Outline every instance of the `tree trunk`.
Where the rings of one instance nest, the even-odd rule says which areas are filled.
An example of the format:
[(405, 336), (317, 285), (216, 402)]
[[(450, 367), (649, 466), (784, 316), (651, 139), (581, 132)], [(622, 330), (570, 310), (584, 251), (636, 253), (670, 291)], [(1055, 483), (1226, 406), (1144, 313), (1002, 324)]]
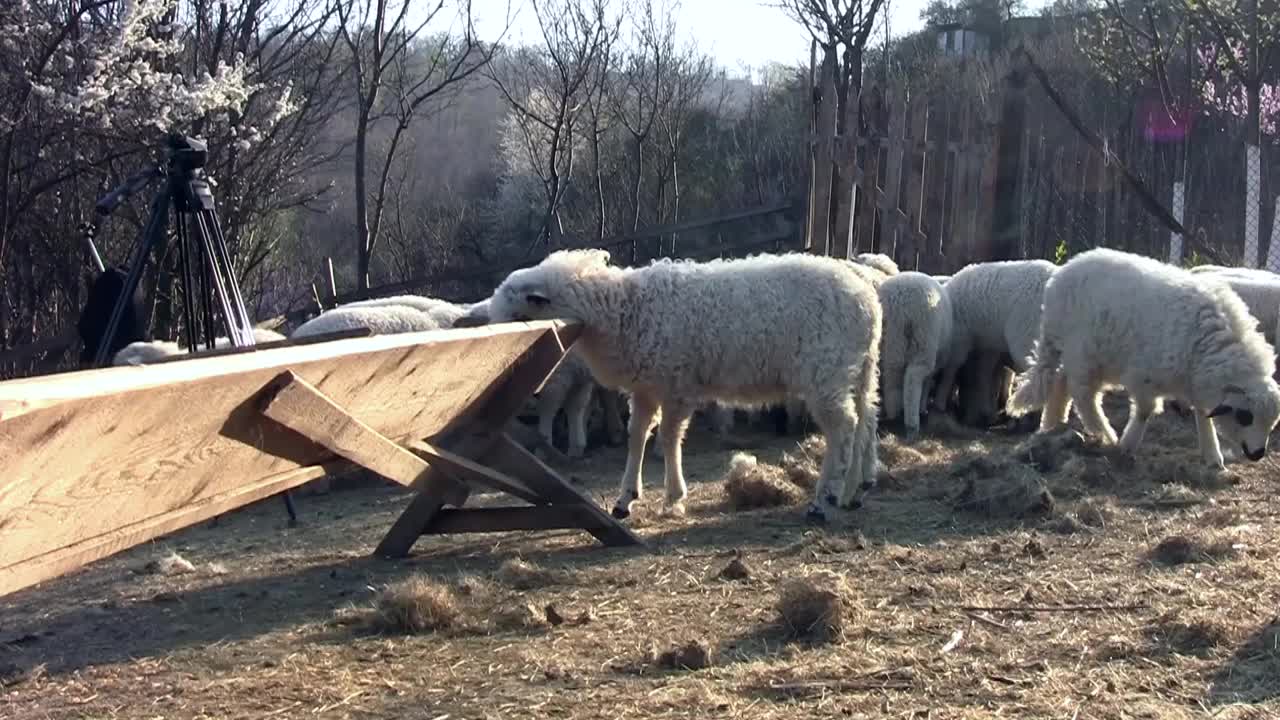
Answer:
[(367, 175), (367, 151), (369, 120), (369, 110), (361, 109), (357, 119), (354, 166), (354, 190), (356, 203), (357, 261), (356, 290), (361, 293), (369, 288), (369, 275), (371, 255), (371, 237), (368, 212)]
[(592, 123), (592, 142), (594, 181), (598, 216), (596, 231), (598, 239), (603, 240), (605, 236), (606, 210), (600, 154), (600, 139), (599, 118), (593, 114)]

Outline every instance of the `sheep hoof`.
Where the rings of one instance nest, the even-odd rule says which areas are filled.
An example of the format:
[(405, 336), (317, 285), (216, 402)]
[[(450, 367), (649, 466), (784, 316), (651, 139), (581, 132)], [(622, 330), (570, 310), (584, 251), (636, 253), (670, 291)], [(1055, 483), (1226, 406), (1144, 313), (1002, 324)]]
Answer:
[(665, 514), (671, 517), (684, 517), (686, 514), (686, 509), (683, 500), (673, 501), (668, 503), (665, 509)]

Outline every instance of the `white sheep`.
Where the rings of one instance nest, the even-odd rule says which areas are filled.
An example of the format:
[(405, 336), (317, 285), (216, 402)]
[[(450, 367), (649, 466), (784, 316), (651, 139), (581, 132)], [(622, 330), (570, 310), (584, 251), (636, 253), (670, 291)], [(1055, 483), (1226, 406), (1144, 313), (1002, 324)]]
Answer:
[(409, 294), (355, 301), (343, 304), (337, 307), (342, 308), (396, 306), (405, 306), (412, 307), (431, 316), (434, 321), (442, 328), (452, 327), (454, 322), (468, 313), (472, 305), (455, 303), (441, 299)]
[(1266, 271), (1232, 268), (1228, 268), (1221, 271), (1198, 273), (1197, 277), (1210, 277), (1218, 279), (1230, 286), (1246, 305), (1251, 315), (1257, 320), (1261, 330), (1269, 342), (1275, 346), (1280, 332), (1280, 276)]
[(901, 413), (908, 433), (919, 432), (927, 381), (939, 366), (945, 363), (949, 356), (952, 327), (952, 309), (947, 294), (939, 283), (927, 274), (916, 272), (904, 272), (888, 278), (880, 286), (878, 292), (883, 311), (883, 325), (880, 365), (880, 382), (886, 418), (892, 420)]
[(900, 270), (898, 265), (890, 256), (879, 253), (860, 253), (851, 258), (851, 261), (863, 265), (874, 268), (886, 276), (891, 276), (899, 274)]
[[(113, 365), (119, 366), (152, 364), (166, 358), (186, 354), (186, 349), (177, 342), (169, 341), (137, 341), (129, 344), (116, 353), (113, 359)], [(255, 327), (252, 331), (256, 345), (286, 340), (285, 336), (269, 329)], [(215, 348), (230, 347), (230, 342), (227, 337), (216, 337)]]
[(445, 324), (428, 312), (424, 312), (412, 306), (387, 304), (375, 306), (340, 306), (326, 311), (299, 326), (290, 337), (294, 339), (366, 327), (374, 335), (427, 331), (453, 327), (451, 322)]
[(554, 252), (535, 267), (514, 271), (496, 289), (487, 310), (493, 321), (563, 318), (585, 325), (575, 346), (603, 386), (628, 390), (631, 396), (628, 457), (613, 515), (625, 519), (641, 493), (641, 467), (650, 431), (656, 422), (664, 452), (667, 506), (681, 513), (687, 492), (682, 465), (682, 442), (692, 412), (713, 399), (732, 406), (757, 407), (792, 394), (803, 398), (826, 436), (828, 450), (809, 515), (817, 521), (825, 518), (824, 504), (858, 507), (874, 483), (876, 462), (876, 386), (882, 317), (875, 291), (842, 261), (800, 254), (772, 255), (705, 262), (658, 260), (645, 267), (626, 269), (608, 265), (609, 253), (600, 249)]
[(1076, 256), (1056, 272), (1045, 288), (1043, 318), (1032, 365), (1008, 402), (1011, 416), (1042, 407), (1041, 430), (1064, 426), (1072, 402), (1087, 432), (1109, 444), (1117, 442), (1116, 434), (1101, 410), (1101, 392), (1108, 387), (1123, 387), (1130, 394), (1130, 417), (1118, 441), (1121, 449), (1131, 454), (1138, 448), (1151, 415), (1160, 412), (1163, 398), (1177, 398), (1195, 411), (1201, 457), (1210, 467), (1224, 468), (1214, 425), (1253, 462), (1265, 456), (1268, 437), (1280, 416), (1280, 389), (1274, 380), (1275, 358), (1243, 302), (1225, 283), (1141, 256), (1108, 249), (1095, 249)]
[(587, 426), (593, 394), (597, 384), (584, 359), (571, 347), (561, 362), (543, 384), (536, 398), (536, 410), (539, 420), (538, 430), (548, 444), (552, 444), (554, 421), (557, 414), (561, 409), (565, 410), (568, 432), (568, 456), (574, 458), (582, 457), (585, 453), (587, 442)]
[[(948, 357), (942, 368), (935, 396), (935, 409), (945, 410), (958, 372), (972, 354), (979, 353), (984, 365), (977, 370), (977, 376), (984, 379), (994, 377), (999, 355), (1008, 353), (1019, 372), (1023, 371), (1038, 333), (1043, 289), (1057, 267), (1046, 260), (1017, 260), (971, 264), (954, 274), (945, 286), (953, 315), (952, 331)], [(995, 397), (994, 387), (981, 395)]]

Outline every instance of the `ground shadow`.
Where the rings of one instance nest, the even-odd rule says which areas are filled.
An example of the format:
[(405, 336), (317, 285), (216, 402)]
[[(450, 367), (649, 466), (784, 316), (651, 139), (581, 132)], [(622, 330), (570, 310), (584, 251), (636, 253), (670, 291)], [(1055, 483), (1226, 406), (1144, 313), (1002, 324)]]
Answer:
[(1212, 676), (1208, 695), (1210, 704), (1216, 706), (1239, 703), (1259, 704), (1280, 698), (1280, 615), (1257, 630)]

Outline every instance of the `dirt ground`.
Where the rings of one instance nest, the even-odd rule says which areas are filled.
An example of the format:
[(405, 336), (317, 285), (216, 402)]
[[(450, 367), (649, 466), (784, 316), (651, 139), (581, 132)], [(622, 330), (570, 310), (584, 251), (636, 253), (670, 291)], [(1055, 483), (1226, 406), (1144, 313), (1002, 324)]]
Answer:
[[(393, 489), (352, 490), (298, 500), (303, 526), (289, 530), (278, 498), (93, 565), (85, 571), (0, 600), (0, 718), (42, 718), (704, 718), (1280, 718), (1280, 557), (1276, 459), (1236, 467), (1224, 478), (1198, 471), (1191, 420), (1166, 415), (1155, 423), (1136, 462), (1086, 445), (1052, 446), (997, 432), (970, 435), (939, 423), (913, 444), (887, 436), (881, 450), (891, 470), (865, 506), (820, 528), (804, 523), (802, 504), (735, 512), (727, 505), (723, 478), (734, 450), (698, 429), (687, 444), (690, 508), (685, 518), (661, 517), (661, 460), (646, 462), (646, 496), (629, 522), (650, 545), (647, 549), (603, 549), (583, 532), (519, 533), (423, 538), (408, 561), (377, 560), (368, 555), (408, 499)], [(383, 587), (416, 577), (446, 596), (444, 628), (408, 634), (378, 629), (365, 619)], [(823, 636), (789, 627), (777, 609), (782, 588), (805, 577), (838, 606), (839, 631)], [(568, 471), (606, 507), (612, 503), (625, 452), (606, 448)], [(796, 440), (751, 434), (738, 443), (767, 463), (796, 450)], [(1032, 490), (1015, 501), (976, 502), (991, 482), (1012, 477)], [(147, 567), (176, 551), (192, 565)], [(668, 652), (693, 642), (695, 652)]]

